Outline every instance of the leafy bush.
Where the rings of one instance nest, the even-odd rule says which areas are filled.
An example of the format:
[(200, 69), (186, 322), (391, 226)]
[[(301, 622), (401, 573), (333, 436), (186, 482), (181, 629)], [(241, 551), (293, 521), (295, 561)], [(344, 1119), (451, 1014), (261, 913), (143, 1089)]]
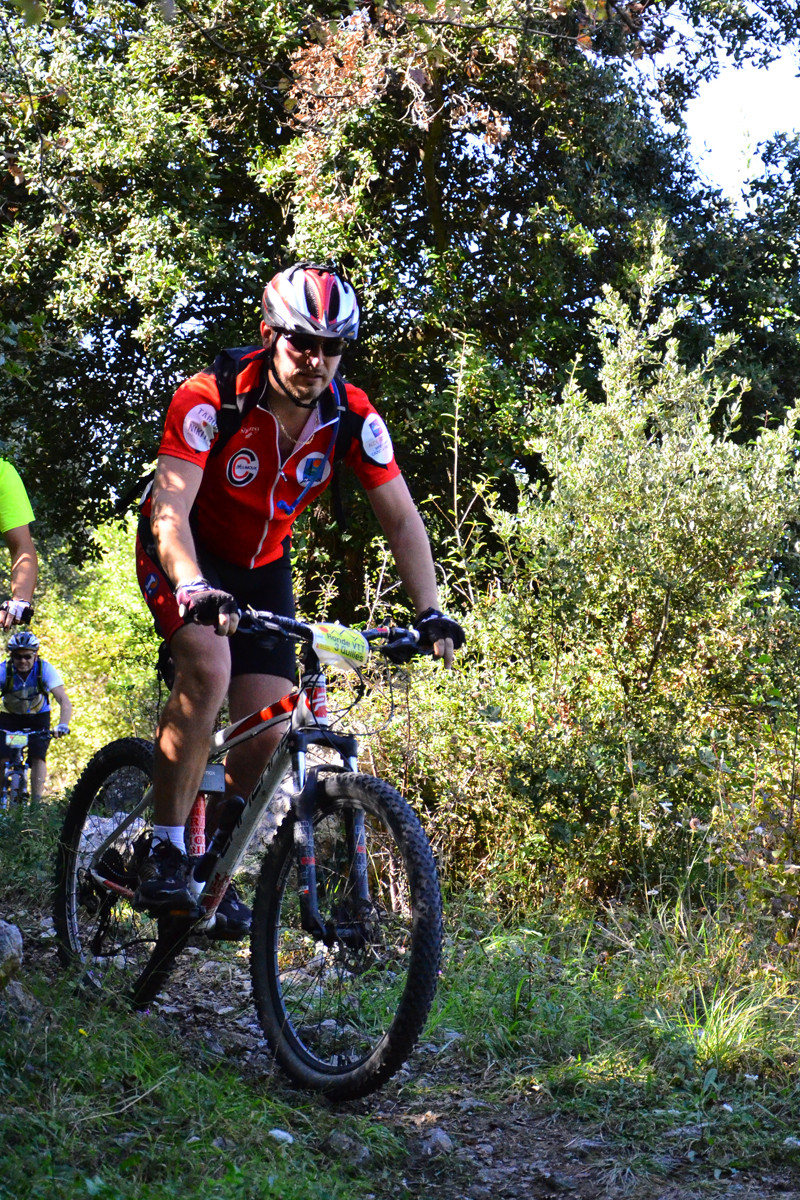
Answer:
[(723, 382), (718, 364), (729, 343), (723, 339), (698, 367), (685, 366), (671, 330), (687, 309), (679, 302), (653, 316), (655, 297), (672, 276), (657, 237), (651, 263), (641, 276), (638, 312), (607, 290), (595, 320), (605, 404), (592, 403), (573, 381), (556, 405), (536, 400), (526, 450), (540, 456), (546, 483), (520, 477), (518, 512), (494, 510), (494, 525), (504, 551), (495, 564), (496, 579), (469, 616), (470, 650), (453, 679), (428, 680), (414, 691), (411, 720), (381, 735), (381, 749), (429, 815), (437, 839), (461, 880), (487, 876), (489, 888), (518, 898), (571, 875), (590, 893), (609, 895), (627, 887), (657, 889), (671, 876), (706, 870), (705, 829), (718, 806), (720, 773), (726, 770), (727, 790), (747, 786), (737, 773), (763, 735), (765, 708), (797, 669), (797, 612), (777, 559), (786, 563), (786, 532), (796, 513), (798, 475), (796, 457), (797, 406), (779, 427), (765, 427), (751, 443), (736, 439), (742, 381)]

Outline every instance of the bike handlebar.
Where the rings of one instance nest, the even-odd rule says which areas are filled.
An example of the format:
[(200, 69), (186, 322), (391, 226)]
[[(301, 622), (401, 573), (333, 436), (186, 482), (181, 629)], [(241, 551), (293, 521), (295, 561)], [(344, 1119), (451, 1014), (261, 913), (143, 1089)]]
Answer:
[[(415, 656), (432, 654), (432, 647), (419, 645), (419, 632), (415, 629), (396, 626), (382, 626), (359, 631), (371, 648), (395, 663), (405, 663)], [(289, 617), (263, 610), (248, 609), (240, 613), (238, 630), (245, 633), (266, 633), (309, 644), (314, 642), (315, 626)]]

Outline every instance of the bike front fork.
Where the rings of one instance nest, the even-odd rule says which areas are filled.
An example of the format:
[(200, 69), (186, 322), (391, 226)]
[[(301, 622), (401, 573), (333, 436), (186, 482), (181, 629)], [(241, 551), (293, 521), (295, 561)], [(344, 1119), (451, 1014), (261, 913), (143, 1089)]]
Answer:
[[(302, 926), (304, 930), (328, 946), (335, 941), (346, 940), (345, 927), (339, 920), (326, 922), (320, 913), (317, 880), (315, 841), (313, 815), (317, 802), (318, 780), (316, 774), (311, 774), (297, 799), (294, 829), (294, 840), (298, 877), (298, 889)], [(370, 903), (367, 867), (366, 834), (364, 811), (345, 810), (344, 817), (348, 864), (351, 869), (352, 890), (349, 899), (355, 900), (354, 914)]]

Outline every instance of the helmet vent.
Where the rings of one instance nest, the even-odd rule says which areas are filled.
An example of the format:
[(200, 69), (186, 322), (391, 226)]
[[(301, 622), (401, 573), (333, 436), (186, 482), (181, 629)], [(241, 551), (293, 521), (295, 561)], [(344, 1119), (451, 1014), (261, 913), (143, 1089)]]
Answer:
[(318, 319), (322, 316), (319, 305), (318, 297), (311, 285), (307, 277), (304, 282), (304, 292), (309, 313), (314, 317)]
[(328, 317), (329, 321), (335, 321), (338, 316), (340, 307), (340, 288), (334, 284), (331, 291), (328, 307)]

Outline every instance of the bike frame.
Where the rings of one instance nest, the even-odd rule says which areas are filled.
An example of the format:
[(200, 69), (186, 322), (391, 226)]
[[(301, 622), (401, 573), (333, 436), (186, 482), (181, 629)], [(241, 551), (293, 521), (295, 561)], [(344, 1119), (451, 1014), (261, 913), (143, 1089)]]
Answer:
[[(14, 731), (4, 731), (6, 739), (6, 747), (11, 753), (8, 759), (0, 761), (0, 810), (7, 810), (10, 797), (22, 804), (29, 799), (28, 777), (31, 768), (28, 752), (31, 737), (36, 736), (52, 739), (55, 735), (54, 730), (26, 729)], [(15, 775), (19, 775), (20, 786), (12, 790), (9, 786)]]
[[(2, 786), (0, 790), (0, 809), (7, 809), (11, 798), (22, 804), (28, 799), (29, 793), (27, 782), (30, 765), (28, 759), (22, 753), (27, 749), (31, 731), (6, 731), (6, 746), (10, 754), (2, 763)], [(15, 775), (19, 777), (19, 786), (11, 788)]]
[[(218, 732), (212, 740), (211, 762), (217, 761), (232, 747), (290, 718), (290, 723), (247, 801), (230, 836), (227, 847), (213, 865), (209, 876), (197, 897), (206, 922), (210, 920), (245, 853), (263, 814), (267, 809), (287, 771), (291, 765), (295, 816), (294, 832), (302, 922), (305, 930), (324, 941), (330, 936), (318, 910), (313, 822), (318, 770), (307, 771), (306, 751), (309, 745), (326, 745), (337, 752), (342, 766), (331, 764), (328, 769), (357, 770), (358, 746), (354, 736), (334, 733), (327, 728), (327, 708), (320, 712), (320, 697), (326, 694), (326, 681), (318, 660), (311, 650), (307, 648), (306, 665), (300, 690), (286, 695), (280, 701)], [(355, 818), (350, 836), (354, 847), (363, 850), (365, 842), (363, 813)], [(365, 853), (358, 853), (356, 861), (364, 869), (359, 871), (359, 898), (368, 899)]]
[[(358, 745), (354, 736), (334, 733), (327, 726), (326, 679), (316, 654), (309, 645), (304, 650), (304, 669), (300, 689), (285, 695), (279, 701), (231, 724), (213, 734), (205, 776), (188, 821), (195, 854), (205, 852), (204, 821), (207, 795), (224, 792), (223, 760), (230, 749), (279, 724), (290, 722), (245, 804), (227, 844), (202, 883), (190, 876), (198, 907), (190, 917), (202, 930), (212, 927), (216, 909), (287, 771), (291, 766), (295, 815), (294, 833), (299, 877), (298, 882), (303, 928), (325, 942), (332, 936), (321, 919), (317, 901), (313, 816), (318, 770), (323, 769), (357, 771)], [(364, 815), (357, 813), (347, 834), (356, 855), (358, 898), (368, 900)], [(101, 862), (105, 849), (140, 816), (151, 801), (152, 791), (149, 787), (140, 803), (93, 854), (94, 863)], [(306, 750), (313, 744), (329, 746), (339, 755), (340, 763), (307, 771)], [(93, 865), (92, 876), (103, 887), (132, 898), (135, 892), (105, 877)]]

